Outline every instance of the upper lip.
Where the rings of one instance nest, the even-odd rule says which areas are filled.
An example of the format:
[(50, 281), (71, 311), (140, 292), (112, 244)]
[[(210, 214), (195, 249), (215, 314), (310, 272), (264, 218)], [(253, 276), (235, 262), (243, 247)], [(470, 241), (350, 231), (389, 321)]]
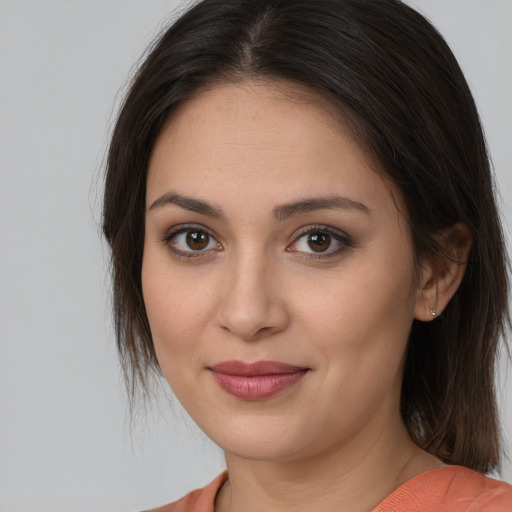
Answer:
[(308, 368), (295, 366), (276, 361), (259, 361), (250, 363), (234, 360), (219, 363), (208, 368), (213, 371), (229, 375), (248, 376), (273, 375), (279, 374), (294, 373), (301, 371), (308, 370)]

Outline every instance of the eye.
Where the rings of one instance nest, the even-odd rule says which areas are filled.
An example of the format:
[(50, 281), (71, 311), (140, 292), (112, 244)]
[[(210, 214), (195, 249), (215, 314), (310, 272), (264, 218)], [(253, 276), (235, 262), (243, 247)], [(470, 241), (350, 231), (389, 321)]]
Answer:
[(343, 233), (324, 227), (310, 227), (299, 235), (295, 242), (287, 250), (294, 252), (299, 252), (304, 253), (309, 257), (315, 259), (334, 256), (352, 245), (350, 238)]
[(220, 243), (204, 229), (188, 226), (176, 229), (167, 234), (162, 240), (173, 254), (188, 259), (205, 257), (208, 251), (221, 249)]
[(338, 247), (339, 243), (332, 235), (326, 232), (319, 232), (312, 232), (302, 235), (295, 244), (296, 250), (302, 252), (324, 253), (329, 251), (329, 249), (335, 249)]

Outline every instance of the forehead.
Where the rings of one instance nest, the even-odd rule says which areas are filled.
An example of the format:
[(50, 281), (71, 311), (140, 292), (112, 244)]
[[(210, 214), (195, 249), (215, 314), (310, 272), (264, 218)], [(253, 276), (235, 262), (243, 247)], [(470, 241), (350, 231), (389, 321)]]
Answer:
[[(261, 107), (266, 107), (265, 103), (272, 102), (275, 108), (282, 114), (285, 109), (296, 106), (295, 113), (299, 114), (301, 109), (303, 114), (313, 115), (337, 132), (344, 132), (346, 128), (343, 117), (339, 115), (340, 108), (336, 106), (320, 93), (299, 83), (284, 79), (257, 77), (253, 79), (242, 79), (238, 81), (213, 83), (201, 88), (193, 94), (189, 100), (182, 103), (174, 112), (167, 124), (184, 115), (198, 115), (203, 108), (208, 105), (214, 108), (219, 115), (234, 115), (238, 113), (243, 115)], [(272, 112), (265, 111), (266, 117)]]
[(244, 191), (244, 199), (266, 197), (273, 191), (296, 198), (307, 193), (323, 195), (333, 192), (358, 194), (369, 206), (384, 199), (394, 187), (373, 169), (365, 151), (348, 135), (348, 131), (339, 120), (339, 112), (322, 97), (305, 87), (287, 82), (259, 82), (217, 85), (202, 91), (177, 109), (164, 127), (155, 145), (150, 162), (148, 178), (148, 198), (168, 188), (193, 188), (201, 194), (221, 190)]

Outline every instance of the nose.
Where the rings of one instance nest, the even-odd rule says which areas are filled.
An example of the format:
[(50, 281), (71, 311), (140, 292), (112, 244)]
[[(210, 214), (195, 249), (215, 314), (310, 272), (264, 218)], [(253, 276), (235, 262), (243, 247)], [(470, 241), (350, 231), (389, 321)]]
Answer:
[(273, 267), (262, 258), (251, 257), (246, 258), (240, 257), (237, 262), (226, 268), (222, 279), (221, 294), (217, 316), (217, 322), (219, 327), (241, 339), (253, 341), (273, 335), (285, 330), (289, 324), (290, 316), (286, 304), (281, 282), (279, 269)]

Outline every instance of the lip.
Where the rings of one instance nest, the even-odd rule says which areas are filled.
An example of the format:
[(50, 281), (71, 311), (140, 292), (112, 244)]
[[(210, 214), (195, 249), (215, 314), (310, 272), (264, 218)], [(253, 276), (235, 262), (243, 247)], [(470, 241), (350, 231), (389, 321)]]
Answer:
[(304, 367), (293, 366), (288, 364), (276, 361), (259, 361), (251, 363), (247, 363), (236, 360), (232, 360), (219, 363), (208, 368), (212, 371), (228, 375), (247, 376), (259, 376), (283, 374), (293, 373), (309, 369)]
[(297, 383), (309, 372), (310, 368), (299, 367), (276, 361), (260, 361), (252, 363), (247, 363), (240, 361), (225, 361), (208, 368), (218, 385), (225, 391), (238, 398), (251, 401), (266, 399)]

